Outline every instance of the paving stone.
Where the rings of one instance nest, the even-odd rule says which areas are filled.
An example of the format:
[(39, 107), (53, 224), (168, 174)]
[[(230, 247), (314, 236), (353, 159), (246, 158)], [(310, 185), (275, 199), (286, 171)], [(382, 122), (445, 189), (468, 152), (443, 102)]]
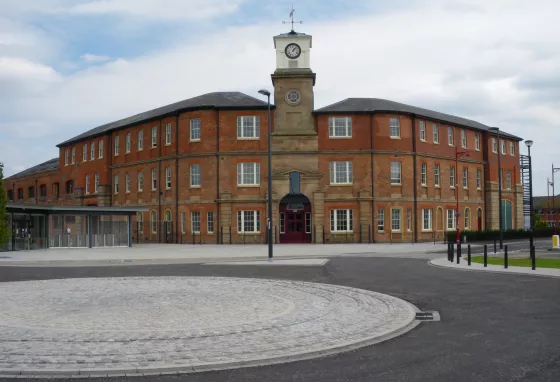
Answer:
[(405, 301), (380, 293), (340, 286), (305, 282), (238, 278), (198, 277), (129, 277), (119, 278), (70, 279), (5, 283), (0, 298), (0, 374), (8, 370), (24, 370), (31, 375), (75, 374), (143, 374), (176, 373), (178, 369), (187, 371), (278, 362), (307, 354), (315, 354), (369, 341), (408, 327), (414, 322), (415, 307)]

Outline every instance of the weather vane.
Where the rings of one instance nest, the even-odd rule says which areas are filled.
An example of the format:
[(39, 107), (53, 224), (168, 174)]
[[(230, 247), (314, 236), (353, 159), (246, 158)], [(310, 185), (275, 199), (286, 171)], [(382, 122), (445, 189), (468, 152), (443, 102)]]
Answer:
[(281, 23), (286, 24), (291, 23), (292, 27), (291, 30), (294, 31), (294, 23), (299, 24), (297, 23), (301, 24), (304, 22), (302, 21), (294, 21), (294, 14), (295, 10), (292, 4), (292, 8), (289, 16), (291, 19), (291, 21), (284, 21)]

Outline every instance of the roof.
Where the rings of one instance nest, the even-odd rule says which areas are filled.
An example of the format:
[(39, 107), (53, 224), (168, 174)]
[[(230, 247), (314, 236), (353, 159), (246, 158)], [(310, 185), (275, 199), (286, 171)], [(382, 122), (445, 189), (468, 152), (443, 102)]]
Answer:
[(96, 127), (57, 145), (57, 147), (97, 136), (135, 124), (166, 116), (175, 114), (176, 112), (183, 111), (202, 109), (266, 109), (268, 103), (240, 92), (214, 92), (205, 94), (151, 110), (113, 122)]
[[(488, 131), (491, 127), (475, 121), (435, 111), (379, 98), (349, 98), (316, 110), (313, 112), (317, 114), (330, 113), (351, 113), (364, 112), (368, 113), (379, 112), (391, 112), (413, 114), (431, 119), (480, 130)], [(500, 131), (500, 135), (518, 140), (522, 140), (522, 138)]]
[(44, 213), (55, 214), (73, 213), (77, 214), (89, 212), (93, 214), (103, 214), (108, 215), (112, 214), (119, 215), (129, 215), (134, 214), (137, 212), (146, 212), (150, 210), (145, 207), (125, 207), (81, 206), (66, 206), (44, 205), (11, 204), (7, 204), (7, 210), (11, 212), (36, 211)]
[(274, 38), (280, 37), (281, 38), (300, 37), (311, 37), (311, 36), (304, 33), (299, 32), (295, 32), (294, 30), (289, 31), (291, 32), (285, 33), (284, 33), (274, 36)]
[(53, 171), (58, 170), (59, 166), (59, 159), (60, 158), (56, 157), (33, 167), (27, 169), (6, 178), (5, 180), (24, 177), (41, 173)]

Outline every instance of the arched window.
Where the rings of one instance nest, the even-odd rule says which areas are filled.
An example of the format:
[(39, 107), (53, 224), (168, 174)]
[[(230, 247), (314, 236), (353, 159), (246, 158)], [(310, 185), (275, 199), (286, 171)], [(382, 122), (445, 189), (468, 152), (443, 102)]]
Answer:
[(470, 210), (469, 208), (465, 208), (464, 217), (464, 230), (469, 230), (470, 228)]
[(168, 210), (166, 210), (165, 213), (165, 221), (166, 231), (168, 234), (171, 233), (171, 220), (172, 222), (171, 216), (171, 212)]
[(481, 231), (482, 229), (482, 209), (480, 208), (478, 208), (477, 213), (477, 227), (478, 231)]
[(152, 233), (157, 233), (157, 216), (155, 211), (152, 211), (151, 215), (151, 219)]
[(138, 228), (137, 226), (138, 232), (143, 232), (143, 214), (142, 212), (138, 212), (137, 214), (137, 218)]

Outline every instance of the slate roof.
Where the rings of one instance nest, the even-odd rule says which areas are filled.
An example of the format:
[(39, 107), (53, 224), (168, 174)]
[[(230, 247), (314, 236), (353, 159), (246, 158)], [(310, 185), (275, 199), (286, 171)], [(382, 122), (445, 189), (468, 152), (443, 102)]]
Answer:
[[(391, 112), (411, 114), (456, 125), (487, 131), (491, 127), (478, 122), (460, 117), (447, 114), (409, 105), (388, 100), (375, 98), (349, 98), (322, 108), (313, 111), (317, 114), (332, 113), (354, 113)], [(522, 140), (522, 138), (503, 132), (500, 128), (500, 135), (518, 140)]]
[(240, 92), (214, 92), (205, 94), (151, 110), (113, 122), (96, 127), (57, 145), (57, 147), (104, 134), (108, 132), (153, 119), (171, 115), (179, 111), (184, 111), (202, 109), (229, 109), (233, 110), (238, 109), (267, 109), (267, 103), (259, 99), (252, 97)]
[(32, 167), (6, 178), (5, 180), (19, 178), (41, 173), (58, 170), (59, 168), (59, 159), (60, 158), (56, 157), (33, 167)]

